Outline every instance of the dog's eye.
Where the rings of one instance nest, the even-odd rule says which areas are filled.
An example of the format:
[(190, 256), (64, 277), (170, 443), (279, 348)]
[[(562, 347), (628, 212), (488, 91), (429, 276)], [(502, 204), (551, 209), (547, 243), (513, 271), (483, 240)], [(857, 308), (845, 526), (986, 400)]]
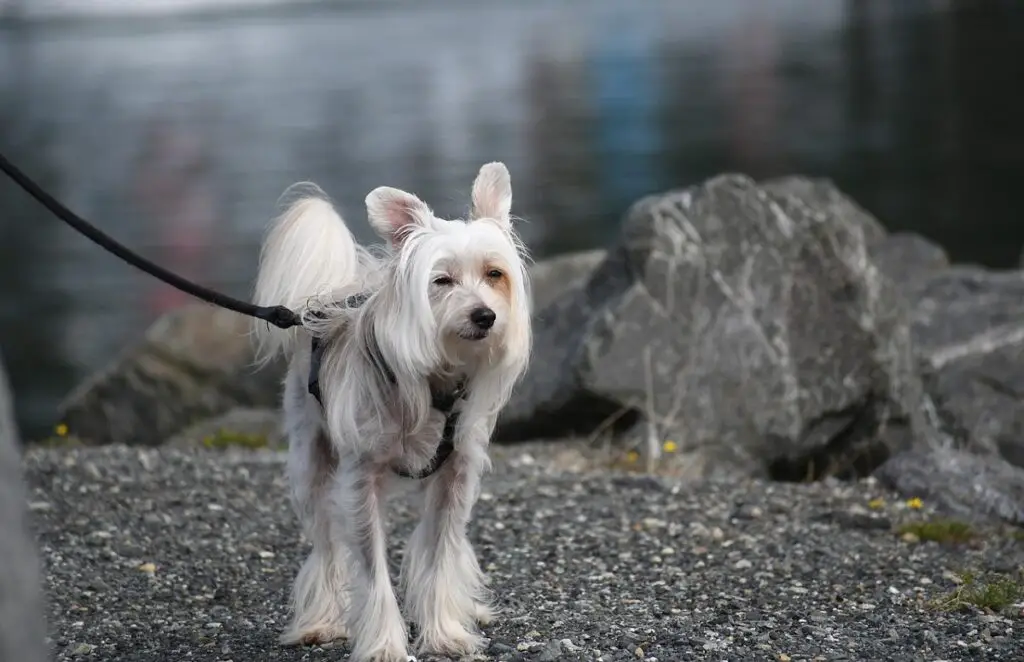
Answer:
[(433, 281), (433, 284), (438, 286), (445, 287), (450, 286), (454, 284), (454, 280), (450, 276), (444, 275), (436, 277)]
[(492, 269), (487, 272), (487, 278), (494, 280), (502, 278), (504, 274), (501, 270), (496, 269)]

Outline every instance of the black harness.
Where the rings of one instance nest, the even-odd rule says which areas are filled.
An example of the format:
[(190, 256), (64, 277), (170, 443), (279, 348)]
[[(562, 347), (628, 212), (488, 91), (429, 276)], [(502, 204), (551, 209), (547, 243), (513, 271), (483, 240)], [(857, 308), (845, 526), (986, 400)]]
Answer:
[[(401, 477), (413, 479), (424, 479), (436, 473), (443, 465), (454, 450), (454, 435), (460, 414), (454, 407), (465, 395), (465, 382), (460, 380), (452, 390), (431, 389), (432, 407), (445, 415), (445, 422), (442, 434), (434, 456), (425, 468), (415, 473), (400, 468), (392, 467), (393, 471)], [(323, 408), (323, 403), (319, 380), (319, 375), (326, 344), (320, 336), (313, 335), (311, 343), (311, 352), (308, 390)], [(376, 348), (370, 347), (371, 357), (383, 376), (393, 385), (397, 383), (397, 379)], [(361, 293), (349, 297), (344, 301), (347, 308), (359, 308), (369, 297), (369, 293)], [(312, 314), (322, 319), (322, 315)]]

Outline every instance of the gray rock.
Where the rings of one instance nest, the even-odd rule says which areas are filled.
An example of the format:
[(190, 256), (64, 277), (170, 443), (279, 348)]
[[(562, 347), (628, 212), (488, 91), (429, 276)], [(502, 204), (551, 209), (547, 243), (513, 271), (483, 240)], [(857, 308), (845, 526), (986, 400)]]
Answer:
[(1006, 521), (1020, 525), (1024, 524), (1024, 470), (1008, 463), (997, 456), (973, 454), (963, 450), (936, 446), (919, 448), (893, 456), (875, 471), (875, 475), (883, 484), (907, 497), (919, 497), (936, 507), (965, 518), (976, 519), (980, 516)]
[(629, 436), (671, 440), (709, 475), (721, 472), (788, 478), (867, 471), (927, 429), (921, 411), (921, 386), (914, 367), (903, 296), (879, 270), (869, 249), (886, 239), (882, 226), (827, 182), (793, 178), (758, 185), (742, 176), (720, 176), (697, 187), (642, 199), (630, 210), (618, 241), (584, 287), (555, 300), (537, 319), (532, 367), (502, 417), (499, 435), (508, 440), (590, 433), (616, 415)]
[(881, 271), (908, 296), (913, 297), (917, 290), (932, 277), (946, 270), (950, 265), (948, 255), (942, 247), (921, 236), (911, 233), (894, 233), (873, 244), (871, 249), (872, 257)]
[(280, 410), (274, 409), (267, 409), (240, 407), (190, 426), (167, 442), (166, 445), (176, 447), (186, 447), (203, 446), (217, 448), (233, 446), (239, 446), (251, 448), (279, 448), (287, 445), (283, 436)]
[(1024, 272), (995, 272), (973, 266), (955, 266), (914, 285), (912, 334), (927, 395), (927, 410), (931, 412), (939, 433), (909, 454), (895, 457), (880, 468), (877, 476), (902, 494), (928, 496), (956, 514), (996, 517), (1024, 525)]
[(920, 354), (925, 384), (942, 430), (957, 446), (975, 453), (1000, 456), (1019, 467), (1024, 467), (1024, 272), (991, 272), (977, 267), (955, 267), (930, 280), (919, 290), (912, 328), (913, 338)]
[(48, 658), (45, 643), (46, 632), (37, 547), (27, 525), (26, 510), (26, 495), (23, 483), (18, 430), (14, 421), (13, 400), (2, 362), (0, 362), (0, 532), (0, 635), (0, 660), (15, 660), (27, 662), (41, 662)]
[(954, 348), (981, 333), (997, 328), (1006, 329), (1019, 319), (1024, 306), (1024, 271), (991, 271), (981, 267), (958, 265), (938, 273), (913, 290), (914, 301), (912, 331), (915, 344), (926, 358), (946, 362), (944, 356), (962, 353)]
[(568, 292), (579, 288), (585, 283), (606, 255), (606, 251), (599, 249), (569, 253), (534, 263), (530, 268), (530, 277), (532, 288), (532, 305), (535, 312), (541, 311), (558, 298)]
[(249, 318), (205, 304), (193, 304), (168, 314), (153, 325), (138, 344), (129, 348), (110, 365), (76, 388), (59, 407), (60, 420), (68, 426), (69, 434), (87, 444), (120, 443), (136, 445), (159, 445), (190, 425), (239, 407), (274, 407), (277, 403), (282, 368), (280, 363), (261, 370), (253, 369), (254, 356), (248, 336)]
[(545, 645), (536, 658), (537, 662), (556, 662), (562, 658), (563, 652), (563, 645), (560, 640), (551, 640)]

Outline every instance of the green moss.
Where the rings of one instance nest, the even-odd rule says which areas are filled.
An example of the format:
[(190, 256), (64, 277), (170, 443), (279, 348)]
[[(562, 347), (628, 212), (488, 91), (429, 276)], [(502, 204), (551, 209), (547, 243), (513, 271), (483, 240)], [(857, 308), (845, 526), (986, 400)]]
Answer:
[(976, 534), (969, 524), (957, 520), (935, 519), (934, 520), (910, 522), (901, 525), (898, 529), (898, 533), (904, 536), (908, 534), (915, 536), (922, 541), (930, 541), (942, 543), (962, 543), (970, 541), (976, 538)]
[(1024, 600), (1024, 573), (1019, 572), (1015, 575), (996, 574), (979, 578), (975, 574), (969, 572), (959, 575), (961, 582), (955, 591), (934, 601), (932, 606), (943, 611), (961, 611), (975, 608), (998, 613)]
[(248, 434), (222, 429), (215, 434), (208, 436), (202, 442), (206, 448), (216, 449), (220, 449), (232, 447), (238, 447), (250, 449), (264, 449), (269, 447), (269, 440), (265, 435), (255, 434)]

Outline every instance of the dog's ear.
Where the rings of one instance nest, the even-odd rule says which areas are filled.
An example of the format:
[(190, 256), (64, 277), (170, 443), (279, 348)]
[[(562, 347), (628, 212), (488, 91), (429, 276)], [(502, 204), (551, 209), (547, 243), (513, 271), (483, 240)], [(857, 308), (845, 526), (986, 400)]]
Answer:
[(495, 219), (505, 227), (509, 227), (512, 198), (512, 193), (509, 173), (505, 165), (500, 162), (492, 162), (482, 166), (474, 182), (472, 190), (472, 219), (486, 218)]
[(415, 195), (390, 187), (378, 187), (369, 193), (365, 200), (370, 224), (380, 237), (396, 247), (400, 245), (407, 232), (414, 227), (426, 225), (433, 214), (427, 205)]

